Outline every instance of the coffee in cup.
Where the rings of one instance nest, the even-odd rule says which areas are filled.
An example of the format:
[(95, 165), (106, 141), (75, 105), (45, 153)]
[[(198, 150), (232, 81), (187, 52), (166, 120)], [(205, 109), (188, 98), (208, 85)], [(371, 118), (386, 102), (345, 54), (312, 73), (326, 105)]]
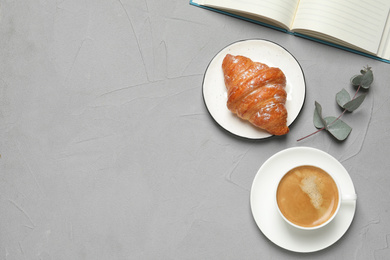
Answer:
[(341, 196), (338, 186), (332, 176), (322, 169), (315, 166), (307, 165), (303, 165), (294, 168), (287, 172), (281, 179), (277, 188), (276, 197), (278, 209), (285, 220), (294, 226), (305, 229), (312, 229), (320, 227), (331, 221), (336, 214), (340, 206)]

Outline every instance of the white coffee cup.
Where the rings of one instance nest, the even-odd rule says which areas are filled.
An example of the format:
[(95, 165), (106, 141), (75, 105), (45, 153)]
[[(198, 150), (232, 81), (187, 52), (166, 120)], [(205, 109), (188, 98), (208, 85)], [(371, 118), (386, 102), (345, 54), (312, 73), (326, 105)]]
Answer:
[[(336, 180), (332, 174), (316, 166), (308, 165), (302, 165), (293, 168), (284, 174), (279, 181), (275, 191), (275, 198), (278, 211), (283, 219), (289, 224), (294, 227), (305, 230), (312, 230), (322, 228), (331, 222), (338, 213), (342, 202), (350, 201), (354, 201), (358, 198), (356, 194), (343, 194)], [(297, 219), (305, 219), (305, 217), (316, 219), (319, 214), (318, 224), (309, 224), (302, 221), (297, 221)], [(326, 212), (322, 216), (322, 212)], [(328, 199), (330, 196), (332, 199)]]

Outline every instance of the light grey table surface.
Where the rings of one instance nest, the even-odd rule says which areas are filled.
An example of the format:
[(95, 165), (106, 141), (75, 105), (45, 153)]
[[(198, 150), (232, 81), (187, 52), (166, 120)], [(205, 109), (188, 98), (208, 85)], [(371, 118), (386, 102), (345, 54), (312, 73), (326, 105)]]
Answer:
[[(390, 129), (390, 65), (378, 61), (237, 19), (189, 5), (188, 1), (72, 0), (36, 0), (26, 1), (0, 0), (0, 259), (308, 259), (387, 259), (390, 254), (390, 179), (389, 175)], [(259, 168), (272, 155), (286, 148), (301, 146), (317, 148), (335, 157), (348, 170), (358, 195), (356, 214), (350, 227), (343, 237), (329, 248), (309, 254), (294, 253), (279, 247), (267, 239), (257, 226), (252, 216), (249, 199), (252, 182)], [(204, 73), (213, 56), (230, 43), (246, 39), (266, 39), (285, 47), (300, 63), (306, 79), (306, 101), (288, 136), (255, 141), (235, 137), (219, 127), (210, 116), (203, 101), (202, 84)], [(343, 117), (354, 129), (345, 142), (335, 142), (325, 131), (300, 142), (295, 140), (315, 130), (312, 121), (315, 99), (323, 105), (324, 115), (337, 115), (341, 112), (335, 101), (335, 94), (343, 88), (353, 93), (349, 79), (367, 65), (372, 67), (375, 80), (362, 106), (356, 111)]]

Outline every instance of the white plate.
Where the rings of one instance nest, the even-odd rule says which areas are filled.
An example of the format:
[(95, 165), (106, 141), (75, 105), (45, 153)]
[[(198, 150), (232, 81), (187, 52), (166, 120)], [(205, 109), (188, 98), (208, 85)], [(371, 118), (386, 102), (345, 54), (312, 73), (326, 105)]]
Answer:
[(286, 86), (287, 98), (286, 107), (288, 112), (287, 125), (291, 125), (298, 115), (303, 105), (305, 97), (305, 81), (303, 72), (297, 60), (284, 48), (272, 42), (264, 40), (246, 40), (233, 43), (222, 50), (213, 58), (208, 67), (205, 74), (203, 84), (203, 95), (206, 106), (210, 114), (219, 125), (228, 131), (239, 136), (251, 139), (260, 139), (272, 136), (271, 134), (254, 126), (247, 121), (241, 119), (228, 110), (227, 105), (227, 91), (225, 86), (222, 68), (222, 62), (226, 54), (241, 55), (248, 57), (254, 61), (264, 63), (271, 67), (278, 67), (284, 72), (287, 82)]
[(356, 201), (343, 202), (337, 215), (328, 225), (318, 230), (307, 231), (298, 229), (291, 226), (284, 221), (277, 210), (276, 202), (274, 198), (278, 180), (290, 169), (300, 165), (313, 165), (321, 168), (328, 172), (334, 173), (336, 181), (339, 183), (342, 194), (355, 194), (354, 185), (348, 173), (341, 163), (329, 154), (317, 149), (305, 147), (297, 147), (284, 150), (277, 153), (268, 159), (261, 167), (255, 177), (251, 188), (250, 201), (253, 216), (259, 228), (266, 237), (277, 245), (288, 250), (296, 252), (312, 252), (324, 249), (338, 241), (348, 229), (354, 217), (356, 206)]

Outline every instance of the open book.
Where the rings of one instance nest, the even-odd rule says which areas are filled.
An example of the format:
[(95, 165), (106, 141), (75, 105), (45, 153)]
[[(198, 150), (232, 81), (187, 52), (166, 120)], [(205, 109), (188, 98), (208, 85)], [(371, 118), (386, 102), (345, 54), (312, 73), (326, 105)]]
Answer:
[(277, 29), (296, 35), (328, 44), (357, 53), (390, 63), (390, 0), (362, 0), (358, 1), (346, 0), (231, 0), (190, 0), (190, 4), (230, 15)]

